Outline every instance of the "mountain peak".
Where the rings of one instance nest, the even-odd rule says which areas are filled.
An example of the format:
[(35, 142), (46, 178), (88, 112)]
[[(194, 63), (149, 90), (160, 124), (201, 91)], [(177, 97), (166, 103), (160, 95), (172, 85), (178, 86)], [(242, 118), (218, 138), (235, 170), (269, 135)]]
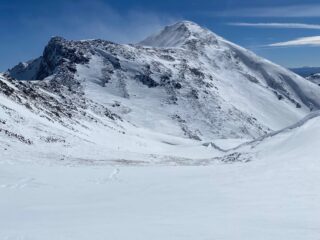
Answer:
[(190, 21), (184, 20), (171, 25), (166, 26), (159, 32), (148, 37), (144, 40), (139, 43), (139, 45), (149, 46), (154, 47), (182, 47), (191, 41), (198, 40), (202, 40), (209, 41), (216, 40), (216, 35), (208, 29), (202, 27), (195, 23)]
[(197, 23), (187, 20), (184, 20), (177, 22), (171, 25), (171, 26), (178, 25), (180, 26), (183, 25), (187, 27), (196, 27), (200, 28), (202, 27), (197, 24)]
[(60, 36), (52, 36), (49, 41), (48, 44), (48, 45), (53, 44), (55, 44), (64, 42), (68, 41), (66, 39)]

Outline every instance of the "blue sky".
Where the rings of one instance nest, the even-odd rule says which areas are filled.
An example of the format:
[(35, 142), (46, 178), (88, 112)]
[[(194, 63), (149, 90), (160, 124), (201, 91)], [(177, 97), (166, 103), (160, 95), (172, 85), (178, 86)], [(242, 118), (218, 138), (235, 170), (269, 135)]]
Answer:
[(5, 70), (20, 61), (25, 61), (39, 56), (50, 37), (58, 35), (70, 39), (85, 39), (100, 38), (123, 43), (133, 43), (158, 30), (163, 26), (181, 20), (190, 20), (206, 27), (229, 40), (248, 48), (260, 55), (287, 67), (310, 66), (320, 66), (320, 0), (211, 0), (187, 0), (183, 1), (155, 0), (60, 0), (49, 1), (31, 0), (26, 1), (18, 0), (0, 0), (0, 27), (1, 31), (0, 44), (0, 70)]

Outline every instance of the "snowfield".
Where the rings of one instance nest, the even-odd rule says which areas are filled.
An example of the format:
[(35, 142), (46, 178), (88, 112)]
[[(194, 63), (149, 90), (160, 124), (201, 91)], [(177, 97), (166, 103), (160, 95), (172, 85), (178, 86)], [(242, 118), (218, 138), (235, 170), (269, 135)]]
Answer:
[[(134, 167), (122, 166), (70, 166), (25, 164), (9, 162), (1, 163), (0, 186), (0, 239), (21, 240), (46, 240), (129, 239), (211, 239), (280, 240), (284, 239), (299, 240), (319, 240), (320, 224), (319, 192), (320, 170), (317, 157), (312, 159), (294, 158), (289, 154), (287, 159), (257, 160), (247, 163), (225, 164), (216, 164), (208, 166), (161, 166)], [(314, 156), (319, 156), (319, 146), (314, 152)]]
[(52, 38), (40, 58), (19, 64), (0, 76), (0, 240), (196, 240), (320, 240), (320, 111), (320, 88), (315, 84), (236, 45), (189, 21), (184, 21), (167, 27), (137, 44), (123, 45), (101, 40), (71, 41), (58, 37)]
[(126, 162), (112, 164), (108, 161), (101, 163), (58, 162), (50, 161), (45, 164), (27, 160), (21, 155), (18, 161), (1, 161), (0, 186), (0, 239), (64, 240), (75, 239), (82, 240), (93, 239), (97, 240), (110, 239), (213, 239), (280, 240), (284, 239), (299, 240), (318, 240), (320, 235), (320, 193), (318, 183), (320, 179), (320, 166), (319, 162), (320, 148), (320, 113), (314, 113), (297, 124), (275, 134), (271, 134), (256, 141), (247, 143), (230, 152), (247, 153), (251, 161), (227, 163), (216, 161), (200, 167), (195, 161), (193, 166), (169, 165), (156, 166), (152, 163), (129, 167)]

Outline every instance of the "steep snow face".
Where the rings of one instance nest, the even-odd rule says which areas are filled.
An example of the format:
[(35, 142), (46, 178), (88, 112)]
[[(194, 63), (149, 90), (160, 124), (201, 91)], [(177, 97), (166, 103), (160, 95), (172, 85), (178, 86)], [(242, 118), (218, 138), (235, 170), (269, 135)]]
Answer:
[[(122, 45), (102, 40), (70, 41), (57, 37), (51, 40), (45, 50), (40, 62), (32, 62), (24, 65), (26, 70), (36, 64), (40, 66), (35, 79), (48, 81), (55, 91), (61, 92), (63, 96), (68, 96), (70, 92), (75, 96), (80, 96), (84, 102), (91, 102), (110, 109), (122, 119), (137, 127), (167, 135), (208, 141), (217, 138), (248, 138), (257, 137), (271, 131), (280, 129), (302, 118), (311, 110), (318, 109), (320, 105), (320, 89), (289, 71), (258, 57), (252, 53), (219, 37), (194, 23), (184, 21), (167, 27), (160, 33), (149, 38), (138, 45)], [(16, 67), (8, 72), (14, 75)], [(140, 44), (150, 45), (154, 47), (143, 46)], [(19, 66), (19, 72), (24, 73)]]

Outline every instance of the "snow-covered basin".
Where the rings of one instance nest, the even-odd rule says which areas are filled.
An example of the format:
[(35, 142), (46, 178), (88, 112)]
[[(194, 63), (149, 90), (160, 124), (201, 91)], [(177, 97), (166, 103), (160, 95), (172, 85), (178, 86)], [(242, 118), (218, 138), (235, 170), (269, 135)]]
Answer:
[[(151, 163), (145, 166), (72, 164), (63, 166), (57, 161), (37, 161), (21, 154), (20, 160), (0, 159), (0, 239), (9, 240), (86, 240), (90, 239), (97, 240), (113, 239), (126, 240), (148, 240), (152, 239), (197, 240), (217, 239), (222, 240), (281, 240), (285, 239), (296, 240), (320, 240), (320, 162), (320, 113), (315, 112), (295, 125), (236, 149), (236, 151), (250, 153), (253, 159), (248, 162), (225, 164), (216, 162), (206, 166), (156, 166)], [(215, 142), (233, 146), (235, 139)]]
[(0, 240), (7, 240), (89, 240), (104, 240), (109, 239), (118, 240), (157, 240), (170, 239), (179, 240), (194, 239), (201, 240), (208, 239), (231, 240), (235, 239), (256, 240), (281, 240), (285, 239), (296, 240), (318, 240), (320, 236), (320, 183), (319, 165), (316, 158), (312, 161), (306, 162), (302, 159), (282, 159), (281, 163), (274, 159), (268, 162), (262, 159), (246, 163), (224, 164), (216, 164), (208, 166), (147, 166), (141, 167), (119, 166), (68, 166), (36, 164), (12, 162), (1, 162), (0, 170)]

